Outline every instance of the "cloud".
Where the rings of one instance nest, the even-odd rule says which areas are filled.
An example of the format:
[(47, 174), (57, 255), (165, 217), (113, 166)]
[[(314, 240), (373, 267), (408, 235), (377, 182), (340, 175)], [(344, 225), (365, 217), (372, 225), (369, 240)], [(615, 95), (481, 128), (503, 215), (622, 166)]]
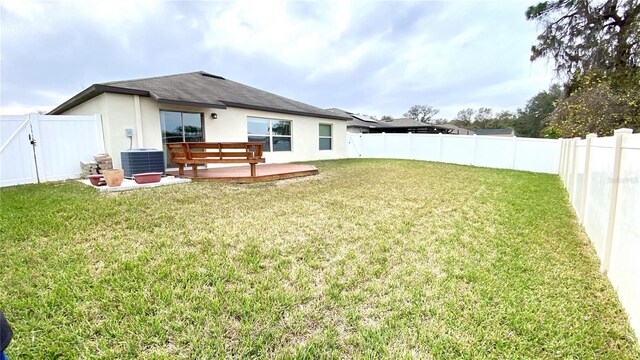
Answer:
[(256, 87), (321, 107), (338, 107), (366, 113), (400, 115), (413, 104), (430, 104), (441, 109), (441, 116), (453, 116), (462, 106), (486, 106), (501, 109), (514, 109), (548, 85), (552, 76), (544, 64), (529, 65), (529, 48), (535, 38), (535, 28), (523, 19), (527, 2), (482, 1), (424, 2), (332, 1), (323, 2), (257, 1), (220, 2), (160, 2), (150, 1), (74, 1), (47, 2), (33, 1), (6, 1), (2, 3), (2, 22), (0, 107), (31, 108), (36, 104), (47, 104), (51, 108), (93, 83), (200, 70), (208, 71)]
[[(226, 4), (222, 9), (216, 6), (203, 6), (203, 11), (214, 25), (205, 31), (203, 45), (208, 48), (217, 51), (233, 50), (247, 56), (264, 56), (295, 69), (311, 69), (320, 66), (339, 67), (346, 62), (345, 57), (338, 54), (333, 50), (348, 27), (353, 11), (350, 2), (332, 2), (322, 3), (315, 6), (284, 1), (266, 1), (254, 2), (241, 1)], [(302, 11), (309, 16), (298, 16)]]

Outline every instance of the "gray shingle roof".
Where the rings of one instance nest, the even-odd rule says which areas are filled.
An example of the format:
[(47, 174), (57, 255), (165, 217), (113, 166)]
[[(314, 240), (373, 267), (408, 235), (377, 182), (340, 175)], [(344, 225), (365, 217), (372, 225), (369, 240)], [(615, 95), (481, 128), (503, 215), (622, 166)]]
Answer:
[(506, 129), (476, 129), (476, 134), (479, 135), (489, 135), (508, 134), (512, 134), (514, 130), (509, 128), (504, 128)]
[(398, 119), (394, 119), (385, 121), (381, 121), (381, 123), (385, 124), (386, 126), (395, 127), (426, 127), (431, 126), (433, 125), (428, 124), (415, 120), (411, 118), (396, 118)]
[(350, 116), (352, 119), (347, 121), (347, 128), (360, 128), (375, 129), (376, 132), (383, 132), (388, 131), (397, 133), (405, 131), (410, 132), (425, 133), (463, 134), (468, 135), (474, 134), (472, 131), (449, 124), (429, 124), (421, 122), (411, 118), (401, 118), (386, 120), (375, 120), (368, 117), (356, 114), (337, 108), (330, 108), (326, 110), (343, 116)]
[(56, 108), (49, 114), (60, 114), (104, 92), (134, 94), (151, 97), (160, 103), (212, 108), (236, 107), (318, 117), (346, 120), (351, 118), (343, 116), (300, 102), (242, 84), (214, 75), (200, 71), (188, 73), (140, 79), (117, 81), (93, 85)]
[(472, 131), (465, 128), (461, 128), (455, 125), (447, 123), (437, 125), (441, 128), (450, 130), (452, 134), (468, 135), (472, 135), (476, 133)]
[(347, 111), (337, 108), (330, 108), (326, 110), (340, 116), (349, 117), (349, 119), (347, 122), (347, 127), (370, 128), (377, 128), (383, 126), (380, 121), (371, 120), (367, 121), (361, 120), (357, 115)]

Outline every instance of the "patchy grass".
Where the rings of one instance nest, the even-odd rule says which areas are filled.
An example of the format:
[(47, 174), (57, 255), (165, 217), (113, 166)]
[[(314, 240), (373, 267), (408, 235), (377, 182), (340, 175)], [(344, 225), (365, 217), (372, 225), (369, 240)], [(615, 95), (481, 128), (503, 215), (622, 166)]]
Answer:
[(15, 338), (7, 352), (11, 358), (160, 358), (265, 357), (288, 358), (402, 357), (411, 358), (582, 358), (634, 359), (640, 356), (637, 344), (615, 294), (605, 277), (599, 274), (597, 256), (577, 224), (557, 176), (411, 161), (385, 160), (348, 160), (316, 163), (322, 173), (318, 177), (251, 185), (197, 183), (104, 195), (74, 181), (0, 189), (0, 231), (2, 251), (0, 266), (0, 305), (14, 326)]

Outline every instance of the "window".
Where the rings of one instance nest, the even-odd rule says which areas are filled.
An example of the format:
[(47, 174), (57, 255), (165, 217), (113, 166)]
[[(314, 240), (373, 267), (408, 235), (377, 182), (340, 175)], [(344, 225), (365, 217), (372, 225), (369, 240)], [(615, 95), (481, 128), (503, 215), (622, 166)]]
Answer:
[(331, 150), (332, 148), (332, 125), (328, 124), (319, 124), (319, 150)]
[(291, 151), (292, 142), (291, 129), (291, 121), (283, 120), (276, 120), (252, 117), (248, 117), (248, 141), (253, 141), (264, 142), (263, 151)]
[[(199, 142), (204, 141), (203, 124), (203, 113), (197, 113), (161, 110), (160, 111), (161, 128), (162, 138), (162, 147), (166, 150), (166, 143), (183, 142)], [(171, 167), (166, 152), (165, 153), (165, 160), (167, 167)]]

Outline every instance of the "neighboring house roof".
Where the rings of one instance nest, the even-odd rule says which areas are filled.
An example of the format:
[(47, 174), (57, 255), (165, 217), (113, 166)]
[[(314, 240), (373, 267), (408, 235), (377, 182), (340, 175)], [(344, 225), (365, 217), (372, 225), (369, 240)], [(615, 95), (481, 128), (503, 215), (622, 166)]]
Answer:
[(504, 129), (476, 129), (476, 134), (479, 135), (498, 135), (513, 134), (515, 130), (508, 128)]
[(337, 108), (331, 108), (326, 110), (342, 116), (351, 116), (351, 120), (347, 120), (347, 127), (366, 128), (371, 129), (372, 132), (406, 132), (429, 133), (445, 133), (468, 134), (474, 134), (470, 131), (463, 128), (458, 131), (452, 131), (459, 129), (453, 125), (449, 126), (424, 123), (411, 118), (401, 118), (386, 120), (375, 120), (363, 115), (353, 113)]
[(411, 118), (397, 118), (399, 119), (395, 119), (380, 121), (385, 125), (391, 127), (424, 127), (435, 126), (429, 124), (418, 121)]
[(455, 125), (451, 124), (439, 124), (440, 128), (450, 129), (452, 134), (468, 135), (472, 135), (475, 134), (474, 132), (465, 128), (461, 128)]
[(130, 94), (150, 97), (162, 104), (166, 104), (223, 109), (227, 107), (234, 107), (277, 112), (291, 114), (344, 120), (348, 120), (351, 116), (343, 116), (300, 102), (229, 80), (222, 77), (200, 71), (188, 73), (148, 78), (110, 82), (93, 85), (73, 97), (50, 112), (53, 115), (60, 114), (94, 97), (106, 92), (111, 93)]
[(353, 114), (344, 110), (337, 108), (329, 108), (325, 110), (338, 114), (342, 116), (348, 117), (351, 117)]
[(356, 114), (351, 113), (341, 109), (335, 108), (330, 108), (326, 110), (337, 115), (351, 118), (347, 122), (347, 127), (372, 128), (377, 128), (382, 126), (381, 122), (362, 115)]

